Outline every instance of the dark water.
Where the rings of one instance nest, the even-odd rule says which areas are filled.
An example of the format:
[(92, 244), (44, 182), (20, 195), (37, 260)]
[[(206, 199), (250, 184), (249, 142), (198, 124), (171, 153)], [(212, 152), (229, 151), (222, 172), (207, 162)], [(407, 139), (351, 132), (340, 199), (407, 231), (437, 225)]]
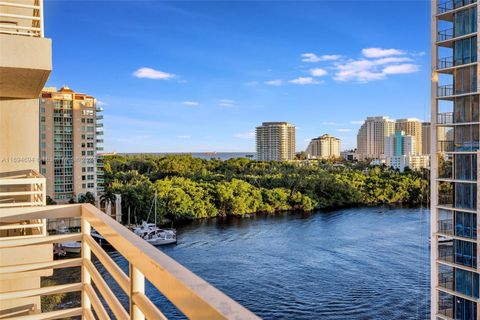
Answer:
[(254, 159), (256, 152), (194, 152), (192, 153), (125, 153), (120, 155), (130, 155), (143, 154), (163, 156), (168, 155), (190, 155), (194, 158), (206, 159), (207, 160), (212, 159), (216, 159), (225, 160), (237, 158), (247, 158)]
[[(275, 217), (264, 217), (240, 220), (236, 219), (222, 222), (212, 221), (199, 222), (179, 229), (179, 240), (176, 246), (164, 247), (160, 249), (234, 299), (265, 319), (429, 319), (429, 277), (428, 210), (413, 209), (361, 208), (319, 213), (308, 216), (292, 214)], [(148, 286), (147, 295), (171, 318), (181, 318), (179, 314), (152, 286)], [(112, 255), (122, 267), (127, 268), (123, 259), (114, 253)]]

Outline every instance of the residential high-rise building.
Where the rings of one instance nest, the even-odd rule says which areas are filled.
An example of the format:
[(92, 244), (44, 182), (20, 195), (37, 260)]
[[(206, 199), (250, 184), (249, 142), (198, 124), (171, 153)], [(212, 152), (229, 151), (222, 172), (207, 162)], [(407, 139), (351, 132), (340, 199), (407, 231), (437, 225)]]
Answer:
[(312, 158), (319, 159), (340, 158), (340, 148), (341, 142), (338, 138), (325, 134), (317, 138), (312, 139), (308, 146), (306, 150), (307, 157)]
[(431, 150), (431, 146), (430, 148), (431, 143), (430, 140), (431, 136), (430, 134), (431, 126), (430, 122), (422, 122), (422, 143), (421, 154), (424, 155), (429, 155)]
[(478, 41), (477, 18), (479, 9), (476, 1), (453, 1), (433, 0), (432, 4), (431, 45), (432, 80), (431, 87), (431, 117), (432, 121), (431, 136), (431, 252), (431, 319), (450, 319), (477, 320), (479, 316), (479, 269), (478, 258), (480, 242), (476, 232), (479, 228), (478, 209), (478, 162), (480, 121), (479, 114), (478, 71), (477, 63), (478, 51)]
[(63, 87), (58, 91), (54, 88), (46, 88), (42, 91), (40, 101), (40, 171), (47, 179), (47, 195), (57, 202), (66, 202), (73, 198), (76, 202), (89, 191), (96, 198), (102, 187), (103, 172), (97, 166), (97, 151), (101, 150), (102, 123), (100, 121), (102, 117), (99, 113), (101, 109), (96, 107), (96, 99), (88, 95), (75, 92), (67, 87)]
[(429, 167), (429, 155), (420, 155), (416, 154), (416, 141), (415, 137), (407, 135), (402, 131), (396, 131), (394, 135), (389, 136), (385, 138), (385, 155), (386, 165), (402, 172), (408, 167), (413, 170), (417, 170)]
[(411, 155), (415, 154), (415, 149), (416, 151), (415, 145), (416, 141), (414, 137), (407, 135), (402, 131), (396, 131), (395, 134), (385, 137), (384, 147), (384, 151), (385, 157), (389, 157), (405, 155)]
[(392, 135), (395, 130), (395, 122), (387, 117), (378, 116), (376, 117), (367, 117), (363, 125), (361, 126), (357, 135), (357, 154), (360, 159), (378, 159), (384, 157), (384, 147), (385, 137)]
[(266, 161), (276, 161), (293, 160), (295, 157), (295, 126), (286, 122), (263, 122), (262, 125), (256, 128), (256, 142), (257, 160)]
[(412, 136), (415, 141), (415, 145), (414, 154), (418, 155), (422, 154), (422, 123), (420, 120), (413, 118), (407, 118), (405, 119), (397, 119), (395, 123), (395, 131), (403, 131), (408, 136)]
[[(35, 317), (41, 310), (42, 301), (40, 295), (34, 292), (42, 292), (42, 279), (53, 275), (52, 268), (38, 268), (34, 270), (28, 266), (37, 265), (51, 265), (53, 258), (53, 246), (44, 235), (48, 235), (45, 221), (37, 216), (30, 218), (26, 216), (29, 211), (37, 213), (46, 208), (45, 187), (45, 178), (39, 174), (38, 154), (39, 150), (39, 122), (38, 97), (52, 70), (52, 40), (44, 37), (42, 1), (10, 0), (1, 2), (0, 9), (1, 20), (0, 25), (0, 218), (1, 224), (0, 237), (2, 244), (0, 251), (0, 270), (11, 270), (3, 273), (0, 282), (0, 317)], [(20, 269), (21, 273), (15, 274)]]

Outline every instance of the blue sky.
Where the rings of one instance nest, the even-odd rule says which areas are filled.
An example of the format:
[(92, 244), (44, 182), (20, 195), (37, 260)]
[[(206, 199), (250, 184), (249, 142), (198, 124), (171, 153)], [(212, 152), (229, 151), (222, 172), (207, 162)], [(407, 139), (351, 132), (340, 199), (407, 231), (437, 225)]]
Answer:
[(365, 116), (385, 115), (395, 118), (407, 117), (428, 118), (429, 102), (429, 1), (171, 1), (47, 1), (45, 5), (46, 15), (46, 35), (53, 39), (53, 71), (48, 82), (49, 87), (67, 85), (74, 90), (95, 96), (105, 110), (105, 151), (125, 152), (255, 151), (253, 129), (263, 121), (287, 121), (297, 125), (297, 151), (304, 150), (310, 138), (329, 133), (342, 139), (342, 149), (355, 147), (357, 130)]

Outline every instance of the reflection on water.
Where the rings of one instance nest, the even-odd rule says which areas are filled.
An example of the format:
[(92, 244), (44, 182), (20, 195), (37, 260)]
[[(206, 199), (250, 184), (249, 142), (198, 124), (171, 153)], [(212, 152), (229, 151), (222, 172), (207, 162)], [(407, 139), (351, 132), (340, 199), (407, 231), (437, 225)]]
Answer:
[[(304, 319), (429, 319), (429, 282), (428, 211), (419, 209), (355, 208), (330, 212), (320, 212), (310, 215), (286, 214), (279, 217), (261, 217), (249, 219), (230, 219), (223, 221), (202, 221), (178, 228), (178, 245), (159, 248), (234, 299), (265, 319), (293, 318)], [(150, 284), (147, 288), (147, 293), (169, 318), (183, 318)], [(125, 270), (129, 267), (118, 254), (112, 252), (112, 256)]]

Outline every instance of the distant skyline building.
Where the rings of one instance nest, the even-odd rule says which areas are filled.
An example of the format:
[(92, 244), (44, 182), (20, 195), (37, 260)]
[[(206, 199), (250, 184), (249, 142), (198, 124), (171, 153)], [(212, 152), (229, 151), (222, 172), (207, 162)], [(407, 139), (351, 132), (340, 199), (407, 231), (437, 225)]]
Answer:
[(325, 134), (317, 138), (312, 139), (307, 147), (306, 152), (308, 158), (321, 159), (339, 158), (340, 156), (341, 140), (328, 134)]
[(396, 131), (395, 134), (385, 138), (385, 161), (386, 165), (402, 172), (408, 167), (413, 170), (418, 170), (429, 167), (429, 155), (421, 155), (417, 154), (416, 143), (416, 138), (406, 134), (402, 131)]
[(480, 142), (479, 91), (478, 84), (479, 74), (477, 58), (479, 54), (478, 39), (478, 17), (479, 7), (477, 1), (453, 1), (433, 0), (431, 4), (431, 105), (432, 137), (431, 154), (431, 203), (430, 207), (431, 271), (431, 319), (447, 319), (478, 320), (480, 315), (480, 273), (478, 257), (480, 252), (478, 208), (478, 178), (479, 164), (478, 159)]
[(385, 152), (384, 153), (386, 158), (390, 157), (406, 155), (414, 155), (416, 150), (416, 140), (414, 136), (406, 135), (404, 131), (396, 131), (395, 134), (385, 137), (384, 148)]
[(380, 116), (376, 116), (374, 117), (368, 117), (360, 128), (357, 135), (357, 152), (358, 156), (361, 160), (368, 159), (378, 159), (384, 157), (384, 149), (385, 137), (392, 135), (395, 130), (395, 122), (388, 117)]
[(282, 161), (295, 159), (296, 142), (295, 134), (295, 126), (287, 122), (263, 122), (262, 125), (256, 128), (256, 153), (257, 160), (264, 161)]
[(90, 192), (97, 198), (99, 192), (103, 192), (103, 176), (102, 163), (98, 160), (97, 152), (104, 149), (100, 146), (103, 142), (103, 124), (99, 121), (104, 117), (99, 114), (103, 109), (96, 107), (96, 99), (88, 95), (75, 92), (67, 87), (63, 87), (58, 91), (54, 88), (44, 88), (39, 99), (40, 117), (40, 171), (47, 179), (47, 195), (57, 202), (67, 202), (72, 198), (77, 202), (82, 195)]
[(405, 132), (405, 135), (413, 137), (415, 142), (414, 150), (414, 154), (418, 155), (422, 154), (422, 122), (415, 118), (405, 118), (403, 119), (397, 119), (395, 122), (395, 131), (401, 131)]

